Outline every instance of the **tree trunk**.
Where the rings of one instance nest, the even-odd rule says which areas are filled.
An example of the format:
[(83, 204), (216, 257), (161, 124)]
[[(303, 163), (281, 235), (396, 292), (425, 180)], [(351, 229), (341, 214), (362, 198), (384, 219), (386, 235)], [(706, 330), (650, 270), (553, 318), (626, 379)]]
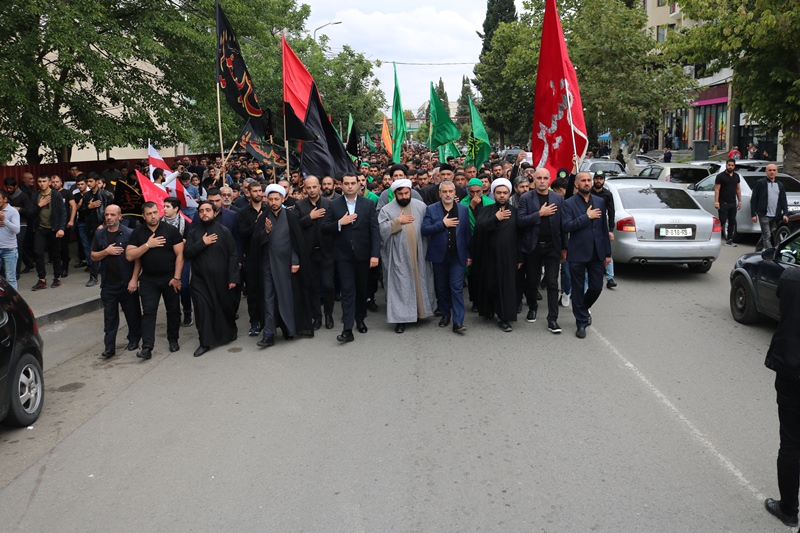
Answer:
[(503, 131), (501, 130), (499, 133), (499, 148), (498, 152), (503, 150), (505, 147), (505, 136)]
[(57, 161), (60, 163), (66, 163), (71, 162), (72, 145), (71, 147), (66, 145), (61, 147), (61, 149), (57, 155)]
[(624, 157), (626, 164), (625, 172), (630, 175), (637, 175), (634, 158), (638, 153), (641, 138), (641, 134), (637, 135), (633, 136), (623, 152)]
[(37, 165), (41, 163), (42, 157), (39, 153), (39, 150), (41, 146), (41, 142), (31, 140), (28, 144), (25, 156), (26, 162), (29, 165)]
[(784, 168), (784, 172), (795, 177), (800, 178), (800, 122), (794, 122), (783, 125)]

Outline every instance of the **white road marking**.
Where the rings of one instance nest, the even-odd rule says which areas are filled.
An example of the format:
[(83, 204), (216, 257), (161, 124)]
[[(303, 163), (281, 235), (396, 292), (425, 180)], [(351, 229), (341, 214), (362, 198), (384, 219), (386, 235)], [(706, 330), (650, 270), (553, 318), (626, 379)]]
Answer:
[(708, 439), (704, 435), (663, 393), (614, 346), (593, 327), (592, 332), (622, 361), (626, 368), (630, 369), (658, 400), (688, 428), (691, 435), (704, 447), (715, 456), (725, 469), (735, 477), (739, 483), (750, 491), (760, 502), (766, 498), (757, 488), (753, 486), (731, 460), (717, 450), (713, 443)]

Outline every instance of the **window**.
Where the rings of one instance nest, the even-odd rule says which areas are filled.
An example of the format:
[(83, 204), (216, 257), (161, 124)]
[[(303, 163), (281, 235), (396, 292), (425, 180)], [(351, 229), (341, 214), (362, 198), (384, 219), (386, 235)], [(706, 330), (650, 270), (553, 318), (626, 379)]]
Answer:
[(797, 264), (800, 257), (800, 237), (795, 237), (795, 238), (785, 243), (785, 245), (780, 249), (780, 253), (776, 255), (776, 259), (781, 262), (793, 264)]
[(699, 206), (685, 190), (681, 189), (677, 189), (648, 186), (640, 189), (632, 188), (618, 189), (623, 206), (626, 210), (633, 209), (687, 209), (700, 210)]
[(698, 183), (695, 189), (697, 191), (708, 192), (714, 190), (715, 186), (715, 182), (716, 176), (709, 176), (708, 178)]
[(657, 30), (656, 40), (660, 43), (665, 42), (666, 38), (666, 31), (667, 27), (665, 26), (659, 26), (655, 29)]

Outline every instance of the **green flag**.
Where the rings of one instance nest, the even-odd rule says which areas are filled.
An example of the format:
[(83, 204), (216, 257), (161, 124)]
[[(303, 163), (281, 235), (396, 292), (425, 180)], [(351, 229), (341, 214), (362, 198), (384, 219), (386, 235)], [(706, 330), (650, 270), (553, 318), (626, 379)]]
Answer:
[(438, 147), (439, 159), (440, 162), (444, 163), (447, 161), (447, 157), (452, 156), (456, 159), (462, 155), (459, 150), (452, 141)]
[(401, 163), (402, 147), (405, 140), (407, 128), (404, 116), (396, 70), (396, 66), (393, 62), (394, 70), (394, 78), (395, 86), (394, 91), (392, 115), (393, 127), (393, 133), (392, 137), (393, 141), (392, 151), (392, 155), (394, 163)]
[(465, 164), (473, 164), (479, 168), (489, 159), (491, 152), (491, 144), (487, 132), (479, 115), (469, 95), (468, 100), (470, 112), (471, 125), (471, 129), (468, 142), (467, 154)]
[(430, 127), (428, 147), (433, 150), (460, 138), (460, 131), (452, 121), (447, 110), (443, 106), (441, 101), (435, 91), (432, 81), (430, 84)]
[(366, 140), (366, 144), (370, 152), (376, 152), (376, 146), (372, 140), (370, 134), (366, 134), (365, 136)]

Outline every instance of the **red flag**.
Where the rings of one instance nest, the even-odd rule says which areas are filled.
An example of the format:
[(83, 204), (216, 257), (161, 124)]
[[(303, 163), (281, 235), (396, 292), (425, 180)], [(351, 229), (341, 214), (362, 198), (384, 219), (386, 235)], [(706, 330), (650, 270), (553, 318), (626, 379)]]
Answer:
[(155, 168), (160, 168), (168, 173), (172, 171), (170, 168), (165, 162), (158, 152), (148, 141), (148, 159), (150, 170), (149, 172), (151, 181), (153, 178), (153, 172)]
[(305, 66), (293, 51), (286, 41), (282, 34), (283, 74), (283, 94), (284, 102), (288, 103), (301, 122), (305, 122), (308, 107), (311, 94), (311, 86), (315, 82)]
[(164, 216), (164, 199), (168, 197), (168, 193), (154, 183), (140, 172), (136, 170), (137, 179), (138, 179), (143, 198), (147, 202), (154, 202), (158, 207), (160, 216)]
[(569, 58), (557, 9), (555, 0), (546, 0), (539, 61), (537, 75), (531, 148), (533, 162), (536, 168), (547, 168), (554, 180), (558, 169), (563, 168), (572, 169), (575, 154), (581, 159), (585, 156), (588, 143), (581, 99), (575, 70)]
[(175, 179), (170, 183), (165, 185), (164, 187), (169, 196), (175, 196), (180, 202), (182, 207), (198, 207), (197, 203), (189, 194), (185, 189), (179, 179)]

